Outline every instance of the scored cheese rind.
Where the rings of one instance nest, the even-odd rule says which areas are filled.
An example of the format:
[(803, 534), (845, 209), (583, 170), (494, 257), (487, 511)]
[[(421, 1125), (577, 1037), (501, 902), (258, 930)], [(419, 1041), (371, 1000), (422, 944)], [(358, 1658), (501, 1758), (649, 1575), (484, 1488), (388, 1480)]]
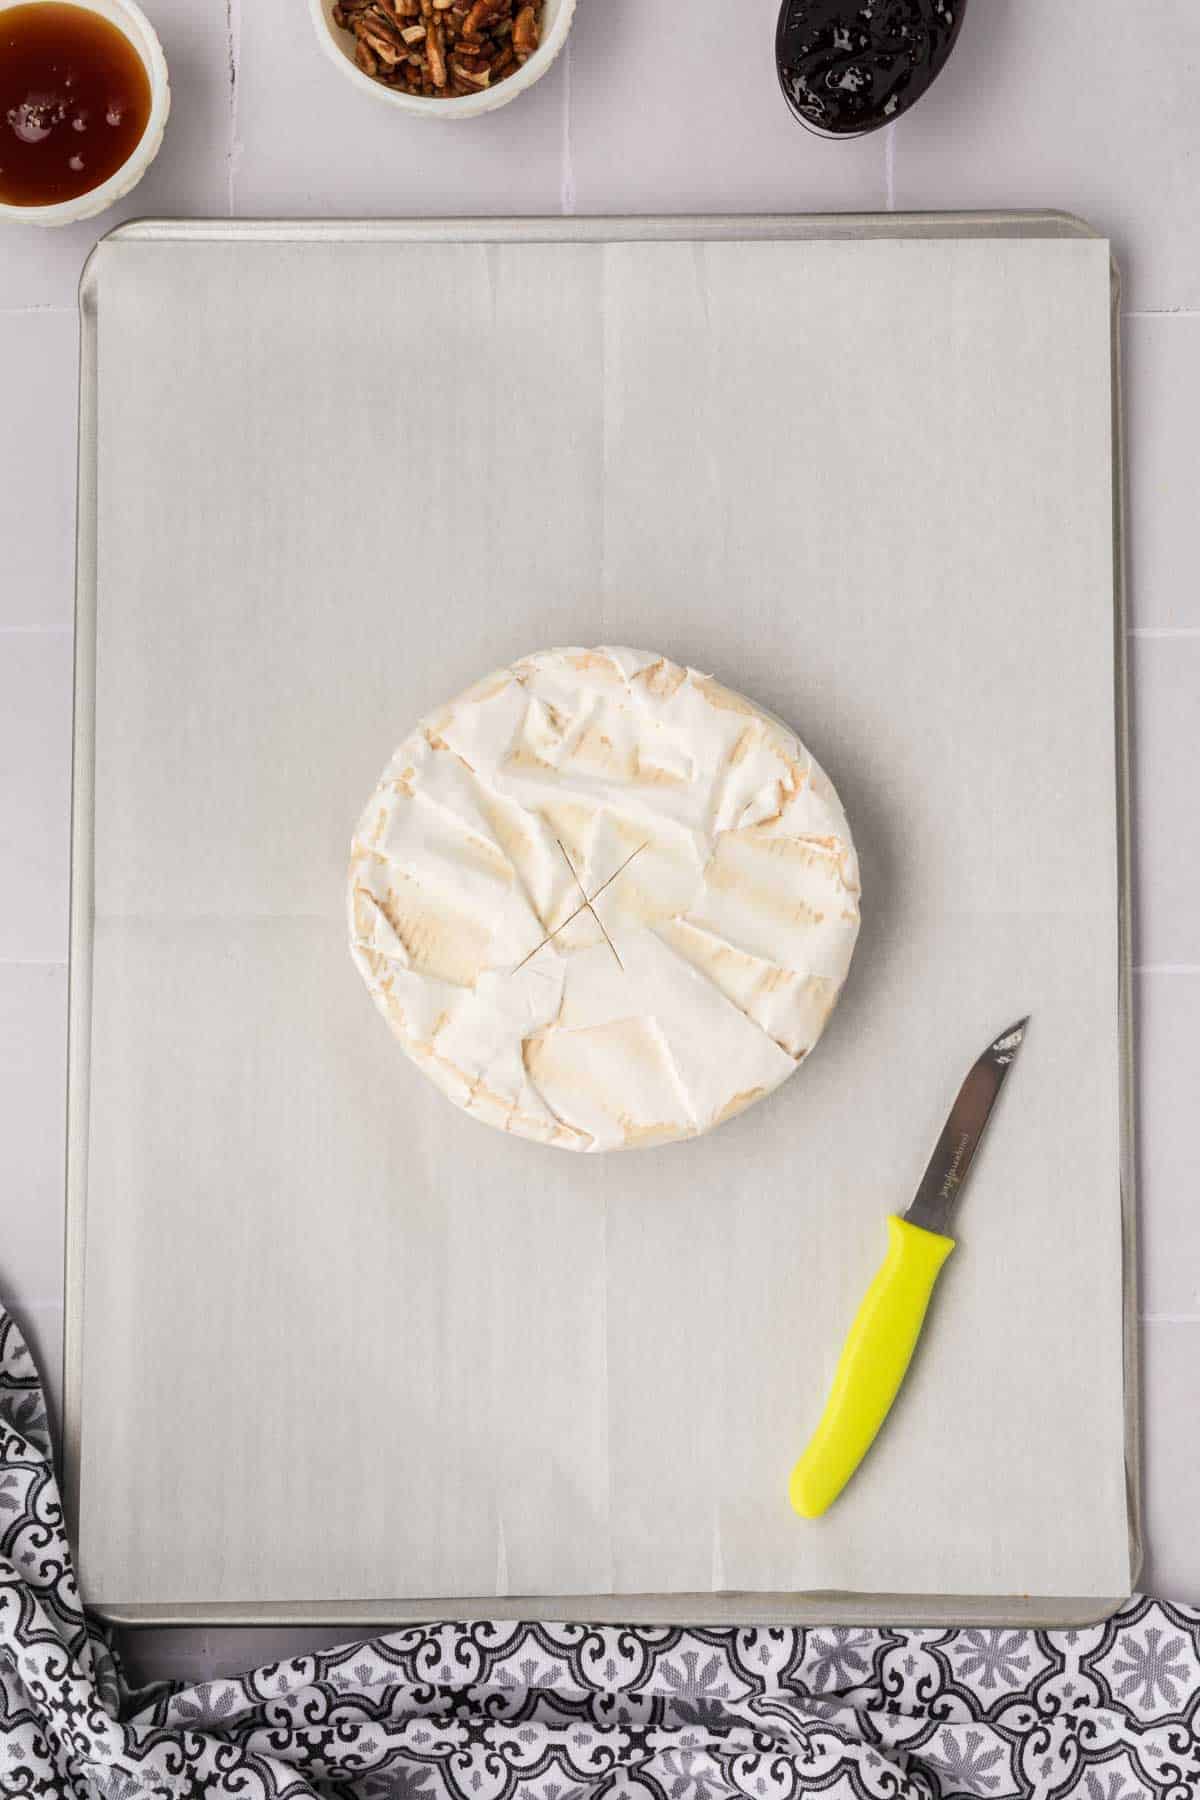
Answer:
[(789, 727), (712, 678), (644, 651), (605, 647), (553, 649), (494, 672), (420, 723), (400, 745), (364, 811), (352, 844), (348, 900), (351, 952), (377, 1005), (412, 1059), (467, 1113), (516, 1135), (585, 1152), (650, 1145), (699, 1135), (777, 1087), (813, 1048), (842, 990), (859, 929), (859, 865), (843, 809), (828, 778)]

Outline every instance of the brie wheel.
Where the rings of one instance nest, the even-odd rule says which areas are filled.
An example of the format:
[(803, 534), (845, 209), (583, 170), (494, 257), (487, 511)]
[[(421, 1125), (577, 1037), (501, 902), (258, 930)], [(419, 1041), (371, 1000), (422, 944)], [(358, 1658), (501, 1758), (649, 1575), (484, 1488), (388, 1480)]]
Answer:
[(417, 726), (399, 747), (362, 816), (352, 847), (348, 897), (351, 951), (376, 1003), (409, 1055), (464, 1111), (505, 1131), (586, 1153), (669, 1142), (705, 1132), (779, 1086), (816, 1044), (844, 982), (859, 928), (859, 869), (846, 818), (830, 781), (788, 727), (707, 676), (633, 649), (567, 649), (539, 653), (492, 674)]

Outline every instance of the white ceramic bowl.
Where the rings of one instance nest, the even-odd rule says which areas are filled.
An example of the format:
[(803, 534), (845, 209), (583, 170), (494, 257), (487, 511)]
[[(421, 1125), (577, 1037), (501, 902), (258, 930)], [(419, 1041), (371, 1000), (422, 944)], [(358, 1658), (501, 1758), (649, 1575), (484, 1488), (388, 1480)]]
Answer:
[[(70, 200), (41, 206), (15, 205), (0, 202), (0, 218), (42, 226), (65, 225), (97, 215), (133, 189), (151, 165), (160, 148), (170, 108), (170, 92), (167, 67), (162, 48), (155, 31), (135, 0), (69, 0), (70, 4), (103, 17), (116, 26), (133, 45), (142, 60), (150, 83), (151, 109), (143, 135), (127, 160), (104, 182)], [(29, 0), (0, 0), (0, 14), (19, 4)]]
[(401, 111), (430, 118), (463, 119), (490, 112), (509, 103), (537, 82), (552, 64), (566, 40), (575, 12), (576, 0), (544, 0), (542, 15), (542, 38), (538, 48), (518, 70), (492, 87), (469, 95), (446, 99), (413, 95), (390, 88), (363, 73), (354, 62), (354, 37), (333, 23), (334, 0), (309, 0), (312, 20), (322, 46), (340, 70), (358, 87)]

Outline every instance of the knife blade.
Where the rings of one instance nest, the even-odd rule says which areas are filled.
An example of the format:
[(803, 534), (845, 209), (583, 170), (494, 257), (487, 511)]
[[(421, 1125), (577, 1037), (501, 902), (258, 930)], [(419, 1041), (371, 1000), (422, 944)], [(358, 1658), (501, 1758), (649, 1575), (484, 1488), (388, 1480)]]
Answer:
[(794, 1510), (806, 1519), (821, 1516), (839, 1495), (870, 1448), (899, 1391), (916, 1347), (936, 1280), (955, 1243), (950, 1234), (966, 1180), (997, 1099), (1021, 1045), (1029, 1021), (1026, 1017), (995, 1038), (971, 1067), (959, 1091), (908, 1212), (887, 1217), (888, 1251), (864, 1298), (843, 1347), (822, 1417), (789, 1479), (789, 1497)]

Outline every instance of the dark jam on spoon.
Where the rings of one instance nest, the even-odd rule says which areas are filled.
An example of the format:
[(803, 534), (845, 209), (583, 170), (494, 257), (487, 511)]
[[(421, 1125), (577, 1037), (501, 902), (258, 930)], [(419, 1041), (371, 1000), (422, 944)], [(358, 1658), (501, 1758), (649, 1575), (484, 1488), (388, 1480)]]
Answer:
[(82, 7), (39, 0), (0, 12), (0, 201), (17, 206), (51, 205), (70, 200), (101, 185), (127, 161), (143, 135), (151, 109), (150, 81), (137, 49), (113, 23)]
[(804, 123), (823, 135), (854, 136), (891, 122), (919, 99), (939, 73), (953, 48), (967, 0), (783, 0), (776, 38), (776, 59), (780, 82), (790, 107)]

